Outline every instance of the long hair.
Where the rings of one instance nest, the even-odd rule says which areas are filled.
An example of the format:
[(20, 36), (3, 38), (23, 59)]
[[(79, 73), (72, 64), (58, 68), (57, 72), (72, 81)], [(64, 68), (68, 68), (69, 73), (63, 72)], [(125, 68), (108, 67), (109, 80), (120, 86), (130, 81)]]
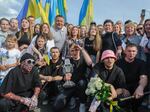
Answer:
[[(28, 29), (27, 35), (30, 41), (32, 40), (33, 34), (30, 32), (32, 32), (30, 28), (30, 25)], [(21, 31), (20, 29), (18, 39), (19, 41), (24, 34), (25, 33), (23, 28), (21, 26)], [(25, 20), (29, 21), (28, 22), (30, 21), (26, 18), (23, 18), (22, 21)]]
[(77, 26), (73, 26), (71, 30), (71, 32), (68, 38), (71, 39), (72, 39), (72, 35), (73, 37), (72, 32), (75, 27), (76, 28), (78, 29), (77, 39), (80, 39), (80, 30)]
[(91, 36), (90, 33), (90, 32), (93, 26), (94, 27), (96, 28), (96, 33), (93, 43), (93, 48), (95, 51), (99, 51), (101, 49), (102, 45), (102, 40), (100, 35), (99, 32), (98, 28), (94, 25), (90, 26), (88, 34), (89, 38)]
[[(53, 38), (53, 36), (50, 30), (49, 24), (47, 23), (43, 23), (42, 25), (41, 23), (40, 29), (40, 33), (43, 35), (45, 35), (47, 40), (52, 40)], [(43, 26), (46, 25), (48, 27), (49, 31), (47, 34), (44, 34), (43, 31)]]
[[(39, 48), (37, 42), (39, 38), (44, 39), (45, 43), (46, 43), (46, 37), (44, 35), (40, 34), (39, 34), (36, 39), (35, 42), (35, 48), (39, 49), (37, 48)], [(46, 47), (46, 44), (45, 45)]]

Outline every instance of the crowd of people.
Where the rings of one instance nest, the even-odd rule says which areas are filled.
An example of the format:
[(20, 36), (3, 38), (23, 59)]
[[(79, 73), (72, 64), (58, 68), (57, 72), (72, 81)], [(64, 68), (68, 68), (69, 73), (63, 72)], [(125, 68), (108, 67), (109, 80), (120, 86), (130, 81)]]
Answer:
[[(35, 18), (31, 16), (22, 19), (21, 24), (18, 24), (18, 20), (15, 18), (10, 19), (4, 18), (0, 18), (0, 112), (27, 112), (33, 110), (42, 105), (51, 103), (52, 108), (54, 112), (60, 112), (68, 105), (74, 109), (79, 101), (78, 112), (87, 112), (89, 107), (90, 99), (85, 93), (89, 81), (91, 77), (99, 77), (106, 83), (110, 83), (112, 88), (111, 90), (110, 99), (124, 98), (133, 95), (134, 98), (120, 103), (121, 108), (123, 108), (124, 112), (138, 112), (138, 108), (143, 104), (146, 108), (150, 109), (150, 96), (145, 96), (144, 92), (150, 91), (150, 68), (149, 70), (150, 62), (150, 19), (144, 20), (142, 16), (140, 23), (136, 23), (128, 19), (124, 24), (120, 20), (115, 23), (110, 19), (105, 20), (103, 24), (96, 24), (96, 22), (91, 22), (90, 26), (83, 25), (77, 26), (69, 23), (65, 23), (63, 16), (57, 15), (55, 19), (55, 25), (50, 27), (48, 23), (35, 24)], [(100, 104), (96, 110), (101, 111), (101, 106)]]

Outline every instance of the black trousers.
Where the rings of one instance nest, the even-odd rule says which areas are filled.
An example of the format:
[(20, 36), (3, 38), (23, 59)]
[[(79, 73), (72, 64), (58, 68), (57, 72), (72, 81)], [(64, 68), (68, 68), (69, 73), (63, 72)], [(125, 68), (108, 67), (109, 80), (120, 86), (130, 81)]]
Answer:
[(77, 84), (76, 82), (76, 86), (72, 88), (70, 88), (64, 89), (64, 91), (56, 96), (56, 98), (53, 104), (53, 108), (55, 112), (60, 112), (60, 110), (61, 110), (65, 107), (67, 103), (71, 98), (71, 97), (75, 96), (79, 98), (80, 103), (86, 103), (86, 99), (87, 97), (85, 93), (85, 92), (87, 85), (87, 81), (85, 80), (80, 80), (80, 82), (79, 80)]

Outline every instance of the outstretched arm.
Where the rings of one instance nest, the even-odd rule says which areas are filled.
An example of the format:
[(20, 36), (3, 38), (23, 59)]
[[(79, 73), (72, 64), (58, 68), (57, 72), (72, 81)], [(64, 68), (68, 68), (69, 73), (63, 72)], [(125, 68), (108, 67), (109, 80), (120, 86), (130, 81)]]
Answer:
[(78, 44), (78, 47), (81, 51), (86, 62), (88, 66), (94, 65), (93, 64), (93, 63), (89, 55), (83, 47), (80, 47)]

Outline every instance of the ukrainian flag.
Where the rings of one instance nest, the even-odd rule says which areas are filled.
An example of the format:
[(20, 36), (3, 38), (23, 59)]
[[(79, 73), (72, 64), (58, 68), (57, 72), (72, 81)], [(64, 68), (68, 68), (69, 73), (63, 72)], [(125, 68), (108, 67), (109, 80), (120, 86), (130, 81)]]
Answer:
[(48, 18), (47, 18), (44, 10), (40, 1), (41, 0), (36, 0), (36, 3), (38, 7), (40, 14), (41, 17), (44, 23), (49, 23), (48, 20)]
[(58, 14), (63, 16), (66, 22), (67, 19), (66, 17), (67, 5), (66, 0), (57, 0), (58, 6)]
[(35, 16), (33, 17), (37, 18), (41, 17), (44, 23), (49, 23), (48, 20), (48, 18), (46, 18), (46, 15), (41, 3), (40, 0), (25, 0), (25, 1), (24, 5), (19, 14), (17, 18), (20, 24), (22, 19), (23, 18), (27, 16)]
[(50, 17), (49, 16), (50, 3), (50, 0), (46, 0), (45, 5), (45, 10), (46, 18)]
[(88, 25), (88, 27), (93, 20), (93, 1), (91, 0), (84, 0), (84, 1), (81, 8), (79, 18), (79, 25)]
[(57, 6), (57, 0), (50, 0), (50, 5), (49, 14), (48, 18), (50, 25), (53, 25), (55, 20), (55, 18), (57, 14), (58, 7)]
[(17, 17), (18, 21), (19, 21), (19, 25), (21, 25), (21, 20), (26, 17), (27, 13), (30, 0), (25, 0), (24, 6), (23, 7)]
[(29, 16), (34, 16), (35, 18), (39, 18), (40, 16), (38, 5), (37, 6), (36, 0), (30, 0), (28, 8), (27, 15), (26, 14), (27, 18)]

